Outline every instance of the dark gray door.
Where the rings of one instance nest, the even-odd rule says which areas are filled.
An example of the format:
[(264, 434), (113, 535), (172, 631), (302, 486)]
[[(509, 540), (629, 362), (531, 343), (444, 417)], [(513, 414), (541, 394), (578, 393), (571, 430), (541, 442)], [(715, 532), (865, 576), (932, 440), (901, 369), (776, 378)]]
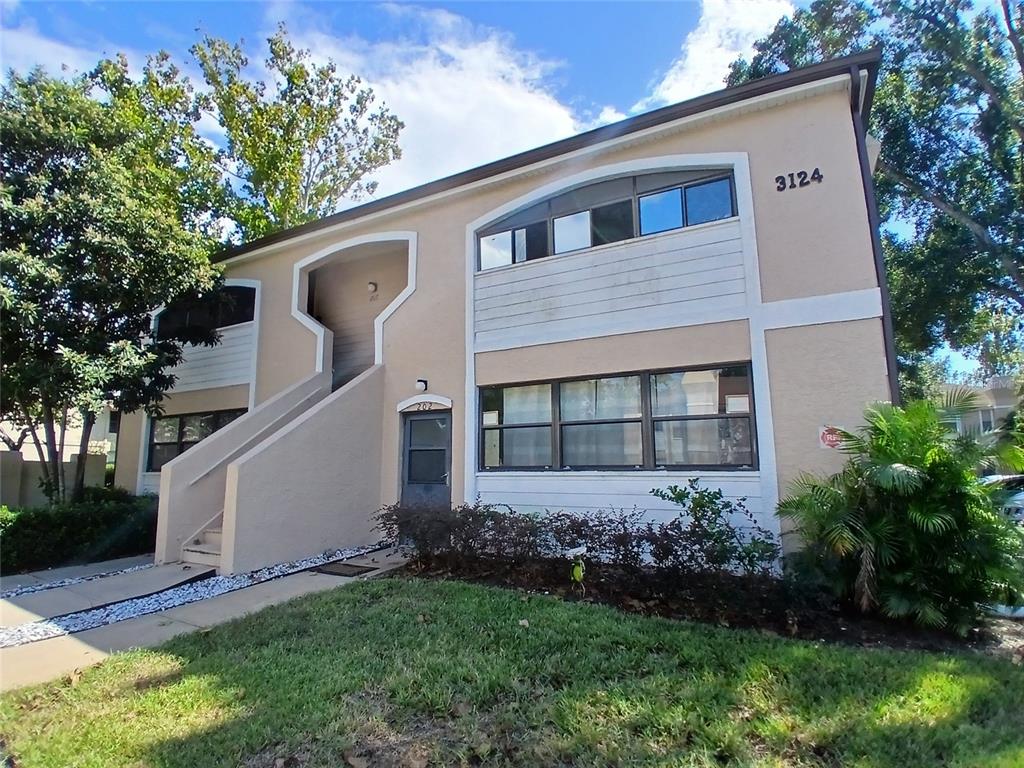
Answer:
[(451, 502), (450, 481), (451, 453), (451, 413), (447, 411), (410, 413), (404, 415), (402, 499), (403, 505), (428, 505), (449, 506)]

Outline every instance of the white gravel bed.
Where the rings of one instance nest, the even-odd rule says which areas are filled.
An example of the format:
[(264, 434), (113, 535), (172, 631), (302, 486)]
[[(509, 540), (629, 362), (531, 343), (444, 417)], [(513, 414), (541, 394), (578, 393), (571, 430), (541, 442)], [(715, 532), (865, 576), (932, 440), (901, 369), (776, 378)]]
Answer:
[(9, 590), (0, 592), (0, 600), (51, 589), (69, 586), (102, 578), (148, 569), (154, 567), (154, 563), (148, 563), (117, 570), (78, 577), (67, 578), (38, 584), (26, 585)]
[(362, 555), (380, 548), (379, 544), (369, 546), (336, 550), (300, 560), (270, 566), (247, 573), (223, 576), (215, 576), (192, 583), (170, 588), (148, 596), (129, 599), (102, 607), (0, 629), (0, 649), (69, 634), (107, 625), (214, 597), (276, 578), (317, 567), (338, 560), (343, 560)]

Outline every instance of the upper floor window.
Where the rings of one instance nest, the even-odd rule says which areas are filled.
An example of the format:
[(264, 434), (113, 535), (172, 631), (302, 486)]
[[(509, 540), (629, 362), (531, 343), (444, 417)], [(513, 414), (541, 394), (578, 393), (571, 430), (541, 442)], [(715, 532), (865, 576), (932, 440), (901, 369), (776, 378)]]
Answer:
[(646, 174), (600, 182), (556, 196), (505, 218), (481, 231), (479, 235), (479, 268), (484, 270), (687, 227), (736, 216), (733, 178), (718, 171), (682, 171)]
[(217, 291), (198, 298), (174, 303), (165, 309), (157, 316), (156, 329), (156, 339), (163, 339), (188, 337), (190, 329), (214, 329), (227, 327), (253, 321), (254, 317), (256, 289), (248, 286), (228, 285)]

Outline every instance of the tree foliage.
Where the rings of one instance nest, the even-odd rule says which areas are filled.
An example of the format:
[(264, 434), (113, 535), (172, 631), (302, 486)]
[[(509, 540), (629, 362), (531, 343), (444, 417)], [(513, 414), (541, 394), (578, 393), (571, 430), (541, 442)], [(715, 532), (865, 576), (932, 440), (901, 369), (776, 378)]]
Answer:
[(190, 49), (202, 69), (208, 91), (201, 99), (201, 105), (212, 111), (227, 137), (223, 163), (239, 181), (241, 194), (236, 198), (233, 214), (243, 239), (251, 239), (333, 213), (342, 201), (374, 193), (376, 182), (366, 180), (367, 175), (402, 156), (396, 139), (404, 124), (384, 106), (375, 107), (375, 93), (355, 75), (340, 76), (334, 61), (319, 65), (311, 61), (310, 52), (293, 47), (282, 24), (268, 40), (269, 55), (264, 64), (269, 80), (248, 78), (249, 61), (241, 47), (210, 36)]
[[(206, 257), (212, 243), (208, 232), (209, 206), (198, 188), (216, 178), (208, 155), (191, 156), (196, 147), (183, 124), (160, 120), (160, 110), (173, 115), (173, 74), (154, 61), (153, 76), (163, 78), (163, 86), (148, 80), (130, 86), (124, 79), (124, 63), (108, 62), (93, 74), (68, 81), (51, 78), (38, 69), (24, 76), (13, 73), (2, 90), (0, 109), (0, 219), (0, 304), (5, 315), (0, 330), (0, 375), (3, 379), (2, 412), (29, 428), (45, 466), (44, 479), (50, 492), (61, 498), (80, 492), (89, 432), (102, 405), (110, 401), (120, 410), (152, 409), (173, 381), (169, 368), (181, 360), (182, 340), (149, 338), (151, 312), (170, 299), (211, 290), (219, 278)], [(84, 424), (77, 478), (65, 479), (62, 460), (65, 430), (77, 413)], [(165, 100), (158, 110), (139, 107), (145, 99)]]
[[(1000, 0), (998, 6), (974, 8), (968, 0), (818, 0), (780, 21), (772, 32), (756, 44), (753, 58), (733, 63), (728, 82), (734, 84), (881, 44), (883, 62), (869, 130), (881, 140), (882, 152), (875, 174), (880, 207), (891, 227), (885, 245), (898, 345), (904, 355), (931, 351), (942, 342), (968, 349), (982, 341), (987, 330), (975, 320), (981, 310), (991, 316), (1022, 316), (1024, 306), (1024, 1)], [(1008, 341), (1021, 345), (1020, 325)]]

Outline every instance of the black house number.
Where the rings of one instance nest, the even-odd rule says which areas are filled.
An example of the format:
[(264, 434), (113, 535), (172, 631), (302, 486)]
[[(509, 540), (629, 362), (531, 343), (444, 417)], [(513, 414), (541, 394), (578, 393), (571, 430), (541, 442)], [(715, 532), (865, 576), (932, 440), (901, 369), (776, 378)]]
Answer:
[(776, 186), (776, 190), (780, 192), (801, 187), (805, 187), (810, 186), (812, 182), (819, 183), (823, 182), (823, 176), (819, 168), (816, 167), (810, 174), (804, 170), (789, 173), (785, 175), (779, 175), (775, 177)]

